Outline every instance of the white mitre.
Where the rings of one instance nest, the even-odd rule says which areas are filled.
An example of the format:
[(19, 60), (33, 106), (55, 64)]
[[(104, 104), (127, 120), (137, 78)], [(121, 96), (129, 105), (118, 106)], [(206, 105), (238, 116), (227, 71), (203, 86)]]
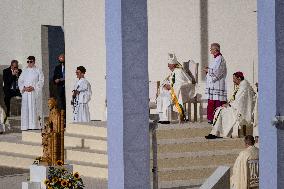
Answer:
[(168, 54), (168, 59), (167, 63), (170, 64), (179, 64), (179, 62), (177, 60), (175, 53), (171, 52), (169, 53)]

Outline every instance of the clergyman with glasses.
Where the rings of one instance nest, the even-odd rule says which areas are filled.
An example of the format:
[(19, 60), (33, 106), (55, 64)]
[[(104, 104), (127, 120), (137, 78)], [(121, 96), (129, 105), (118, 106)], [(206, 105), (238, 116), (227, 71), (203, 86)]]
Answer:
[(39, 108), (38, 110), (40, 100), (39, 99), (40, 94), (41, 94), (44, 82), (44, 77), (43, 73), (41, 69), (35, 65), (35, 57), (30, 55), (27, 59), (27, 66), (23, 71), (19, 78), (18, 83), (20, 91), (22, 94), (21, 120), (21, 130), (38, 129), (40, 129), (39, 110)]

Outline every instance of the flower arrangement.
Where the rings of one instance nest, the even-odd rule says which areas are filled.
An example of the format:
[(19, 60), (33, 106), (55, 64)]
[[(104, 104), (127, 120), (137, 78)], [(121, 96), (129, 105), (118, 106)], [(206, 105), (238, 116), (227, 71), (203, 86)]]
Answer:
[(47, 187), (47, 189), (82, 189), (85, 187), (83, 181), (78, 172), (74, 173), (74, 174), (67, 171), (63, 166), (63, 162), (60, 160), (58, 160), (57, 163), (58, 166), (56, 167), (50, 167), (49, 170), (48, 178), (44, 181), (44, 183)]

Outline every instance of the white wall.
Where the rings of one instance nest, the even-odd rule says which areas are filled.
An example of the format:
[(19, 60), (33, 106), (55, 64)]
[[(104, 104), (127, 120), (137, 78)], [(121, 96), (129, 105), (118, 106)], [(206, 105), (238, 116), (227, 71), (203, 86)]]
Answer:
[[(82, 65), (87, 69), (86, 77), (92, 85), (93, 95), (90, 104), (91, 119), (105, 120), (105, 101), (106, 97), (105, 74), (106, 59), (105, 46), (105, 0), (86, 0), (82, 1), (74, 0), (64, 0), (64, 23), (66, 58), (66, 77), (67, 121), (72, 121), (72, 108), (70, 104), (71, 92), (76, 79), (75, 70), (77, 66)], [(212, 57), (208, 52), (201, 54), (201, 29), (200, 1), (196, 0), (149, 0), (148, 4), (149, 74), (150, 80), (162, 80), (169, 73), (166, 62), (168, 51), (175, 51), (180, 62), (192, 59), (197, 62), (201, 62), (202, 57), (206, 56), (210, 62)], [(232, 90), (232, 74), (236, 71), (243, 71), (247, 79), (252, 83), (257, 81), (257, 71), (258, 67), (257, 56), (257, 50), (256, 11), (256, 0), (240, 0), (236, 1), (220, 0), (208, 0), (208, 46), (213, 42), (220, 42), (221, 50), (227, 62), (228, 68), (228, 84), (229, 94)], [(0, 42), (0, 65), (9, 64), (12, 59), (18, 59), (25, 67), (27, 55), (34, 55), (37, 59), (37, 63), (41, 68), (41, 25), (63, 25), (63, 0), (2, 0), (0, 8), (0, 25), (1, 29)]]
[[(11, 59), (17, 59), (19, 62), (21, 67), (26, 67), (26, 58), (30, 55), (34, 55), (36, 58), (36, 65), (42, 68), (42, 57), (41, 34), (41, 26), (46, 25), (63, 26), (63, 0), (1, 0), (0, 13), (0, 26), (1, 30), (0, 41), (0, 65), (10, 65)], [(43, 91), (44, 89), (44, 94), (48, 94), (48, 90), (49, 86), (45, 85)], [(45, 110), (47, 110), (47, 102), (44, 101), (43, 104)]]
[(87, 71), (85, 75), (91, 84), (93, 93), (89, 106), (92, 120), (105, 120), (105, 110), (106, 88), (105, 80), (106, 66), (105, 34), (105, 4), (104, 0), (86, 0), (82, 1), (74, 0), (64, 0), (64, 18), (65, 40), (66, 64), (66, 97), (67, 101), (66, 105), (67, 113), (67, 122), (72, 121), (72, 108), (70, 104), (71, 98), (71, 91), (73, 90), (73, 86), (76, 80), (75, 72), (77, 67), (81, 65), (85, 67)]
[(218, 41), (221, 45), (221, 50), (227, 62), (228, 72), (228, 85), (229, 91), (232, 91), (232, 74), (237, 71), (242, 71), (246, 79), (252, 84), (258, 81), (258, 61), (257, 48), (258, 50), (257, 41), (257, 12), (253, 12), (257, 10), (257, 0), (240, 0), (236, 1), (218, 0), (215, 1), (210, 1), (208, 8), (209, 8), (209, 42)]
[(11, 60), (15, 59), (19, 60), (21, 65), (26, 66), (26, 60), (27, 56), (32, 55), (36, 57), (37, 64), (41, 67), (41, 25), (50, 25), (63, 26), (63, 13), (62, 0), (2, 0), (0, 8), (0, 26), (1, 30), (0, 41), (1, 44), (0, 49), (0, 64), (5, 64), (9, 65)]
[[(208, 61), (212, 61), (212, 57), (209, 53), (209, 45), (213, 42), (219, 42), (221, 46), (221, 50), (227, 62), (228, 70), (228, 77), (227, 81), (229, 94), (231, 93), (233, 88), (232, 81), (232, 74), (237, 71), (243, 71), (246, 78), (252, 83), (257, 81), (257, 30), (256, 11), (255, 13), (257, 0), (240, 0), (236, 1), (220, 0), (208, 0), (208, 50), (205, 54), (201, 54), (201, 26), (200, 1), (194, 0), (149, 0), (148, 3), (149, 61), (149, 80), (160, 80), (164, 79), (168, 72), (167, 64), (166, 60), (168, 51), (172, 50), (176, 53), (177, 57), (180, 62), (186, 61), (190, 59), (200, 63), (202, 56), (208, 56)], [(203, 92), (204, 85), (201, 84), (201, 92)], [(254, 63), (254, 71), (253, 68), (253, 61)], [(199, 72), (202, 68), (200, 66)]]
[[(166, 60), (168, 51), (175, 51), (180, 62), (186, 61), (192, 59), (197, 62), (201, 62), (202, 57), (207, 56), (209, 62), (212, 58), (209, 52), (209, 45), (213, 42), (220, 42), (222, 53), (227, 61), (228, 67), (228, 90), (230, 95), (232, 88), (232, 74), (236, 71), (243, 71), (247, 79), (252, 83), (257, 81), (257, 53), (256, 12), (256, 0), (240, 0), (236, 1), (218, 0), (208, 0), (207, 12), (208, 16), (208, 45), (208, 49), (201, 55), (201, 36), (201, 24), (200, 1), (194, 0), (148, 0), (148, 28), (149, 74), (150, 80), (161, 80), (167, 75), (168, 71)], [(65, 16), (66, 60), (67, 80), (66, 84), (67, 98), (67, 119), (71, 121), (72, 111), (70, 104), (70, 95), (76, 78), (74, 73), (77, 66), (82, 65), (87, 68), (87, 72), (86, 76), (93, 86), (93, 95), (90, 103), (91, 119), (95, 119), (104, 120), (105, 118), (105, 62), (104, 5), (104, 0), (95, 1), (89, 0), (81, 1), (69, 0), (65, 2)], [(201, 92), (204, 92), (204, 86), (201, 82)], [(253, 71), (253, 61), (255, 66)], [(201, 71), (198, 75), (200, 79)]]

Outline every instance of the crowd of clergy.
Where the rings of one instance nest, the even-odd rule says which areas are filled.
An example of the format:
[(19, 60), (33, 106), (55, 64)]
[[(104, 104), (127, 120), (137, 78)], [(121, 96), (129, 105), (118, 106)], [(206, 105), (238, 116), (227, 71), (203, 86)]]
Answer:
[[(213, 57), (213, 61), (205, 68), (203, 70), (206, 74), (206, 80), (205, 97), (208, 101), (207, 110), (207, 118), (208, 122), (212, 127), (211, 131), (205, 138), (209, 140), (221, 138), (233, 138), (240, 137), (240, 131), (245, 127), (253, 127), (253, 136), (249, 135), (245, 136), (245, 143), (246, 149), (241, 152), (235, 163), (233, 170), (233, 174), (231, 182), (232, 188), (237, 189), (243, 189), (247, 188), (247, 161), (250, 159), (258, 159), (258, 148), (254, 147), (255, 141), (258, 141), (258, 115), (257, 106), (258, 108), (257, 95), (258, 89), (254, 90), (250, 83), (246, 79), (242, 71), (237, 71), (232, 75), (233, 79), (234, 91), (232, 95), (228, 98), (227, 93), (227, 85), (226, 81), (227, 75), (227, 67), (225, 59), (221, 53), (219, 43), (212, 43), (210, 47), (210, 52)], [(170, 116), (174, 111), (178, 114), (180, 122), (186, 121), (185, 108), (184, 106), (188, 99), (192, 99), (196, 95), (195, 84), (189, 74), (178, 61), (175, 53), (172, 52), (168, 54), (168, 66), (170, 73), (168, 77), (161, 83), (157, 100), (157, 113), (159, 116), (159, 123), (164, 124), (169, 124), (171, 119)], [(255, 88), (258, 88), (257, 83)]]
[[(228, 100), (227, 93), (227, 85), (226, 81), (227, 75), (227, 69), (226, 62), (220, 51), (220, 45), (217, 43), (211, 43), (210, 52), (213, 56), (213, 61), (202, 71), (206, 72), (206, 82), (205, 97), (208, 101), (207, 110), (207, 117), (208, 123), (212, 125), (212, 131), (205, 137), (206, 139), (229, 138), (239, 137), (239, 130), (244, 126), (253, 126), (253, 133), (256, 138), (258, 137), (257, 110), (257, 92), (245, 78), (244, 74), (240, 71), (234, 73), (231, 77), (233, 77), (234, 92)], [(168, 77), (161, 83), (157, 100), (157, 113), (159, 116), (159, 122), (163, 124), (169, 124), (171, 111), (177, 112), (181, 121), (185, 121), (186, 120), (184, 103), (187, 102), (196, 95), (196, 86), (189, 74), (178, 61), (176, 55), (173, 53), (168, 53), (168, 66), (170, 73)]]
[[(221, 138), (232, 138), (239, 137), (239, 131), (244, 126), (253, 127), (253, 136), (249, 135), (245, 137), (245, 141), (246, 149), (241, 152), (235, 163), (233, 170), (233, 175), (231, 183), (235, 189), (246, 189), (247, 179), (242, 175), (246, 175), (245, 168), (247, 160), (252, 159), (258, 159), (258, 148), (253, 146), (258, 139), (257, 89), (256, 92), (251, 85), (245, 78), (244, 74), (240, 70), (229, 77), (233, 77), (234, 92), (228, 100), (227, 95), (227, 85), (226, 81), (227, 75), (227, 69), (226, 62), (220, 50), (220, 45), (217, 43), (212, 43), (210, 47), (210, 52), (213, 57), (213, 61), (203, 70), (206, 74), (206, 80), (205, 97), (208, 101), (207, 110), (207, 117), (208, 123), (212, 125), (212, 130), (205, 138), (209, 140)], [(42, 90), (44, 86), (44, 76), (42, 70), (35, 65), (36, 61), (34, 56), (27, 57), (27, 65), (22, 71), (18, 69), (18, 61), (14, 60), (11, 62), (11, 66), (3, 71), (4, 88), (6, 109), (8, 110), (5, 115), (4, 109), (0, 106), (0, 132), (4, 131), (10, 111), (10, 101), (13, 96), (21, 96), (21, 130), (26, 130), (41, 129), (42, 126), (38, 123), (42, 120), (39, 113)], [(169, 116), (172, 112), (176, 112), (181, 123), (186, 120), (184, 104), (194, 98), (196, 94), (196, 85), (194, 80), (178, 61), (174, 52), (168, 53), (168, 66), (170, 73), (168, 77), (161, 83), (157, 100), (157, 112), (160, 124), (169, 124), (170, 120)], [(90, 117), (88, 103), (91, 98), (92, 92), (90, 83), (85, 77), (86, 70), (83, 66), (79, 66), (76, 70), (77, 81), (76, 81), (72, 95), (73, 117), (73, 122), (90, 122)], [(65, 59), (62, 53), (58, 58), (59, 63), (54, 70), (53, 82), (57, 88), (55, 97), (58, 101), (59, 109), (65, 109)]]
[[(36, 60), (34, 56), (29, 56), (27, 59), (27, 66), (22, 70), (18, 68), (18, 60), (12, 60), (10, 67), (3, 70), (4, 92), (5, 97), (4, 99), (6, 107), (6, 113), (0, 105), (0, 133), (3, 133), (8, 126), (9, 129), (10, 104), (11, 98), (18, 97), (21, 101), (21, 130), (37, 130), (42, 128), (42, 115), (40, 110), (42, 105), (42, 95), (43, 87), (50, 87), (48, 86), (44, 86), (44, 75), (41, 69), (36, 64)], [(90, 83), (85, 77), (86, 69), (82, 66), (77, 66), (76, 73), (77, 79), (74, 86), (74, 90), (72, 92), (73, 118), (73, 122), (90, 122), (90, 116), (88, 104), (91, 99), (92, 92)], [(65, 101), (65, 59), (64, 54), (60, 54), (58, 58), (59, 64), (54, 68), (53, 83), (55, 86), (55, 94), (51, 97), (56, 99), (59, 110), (66, 110)]]

